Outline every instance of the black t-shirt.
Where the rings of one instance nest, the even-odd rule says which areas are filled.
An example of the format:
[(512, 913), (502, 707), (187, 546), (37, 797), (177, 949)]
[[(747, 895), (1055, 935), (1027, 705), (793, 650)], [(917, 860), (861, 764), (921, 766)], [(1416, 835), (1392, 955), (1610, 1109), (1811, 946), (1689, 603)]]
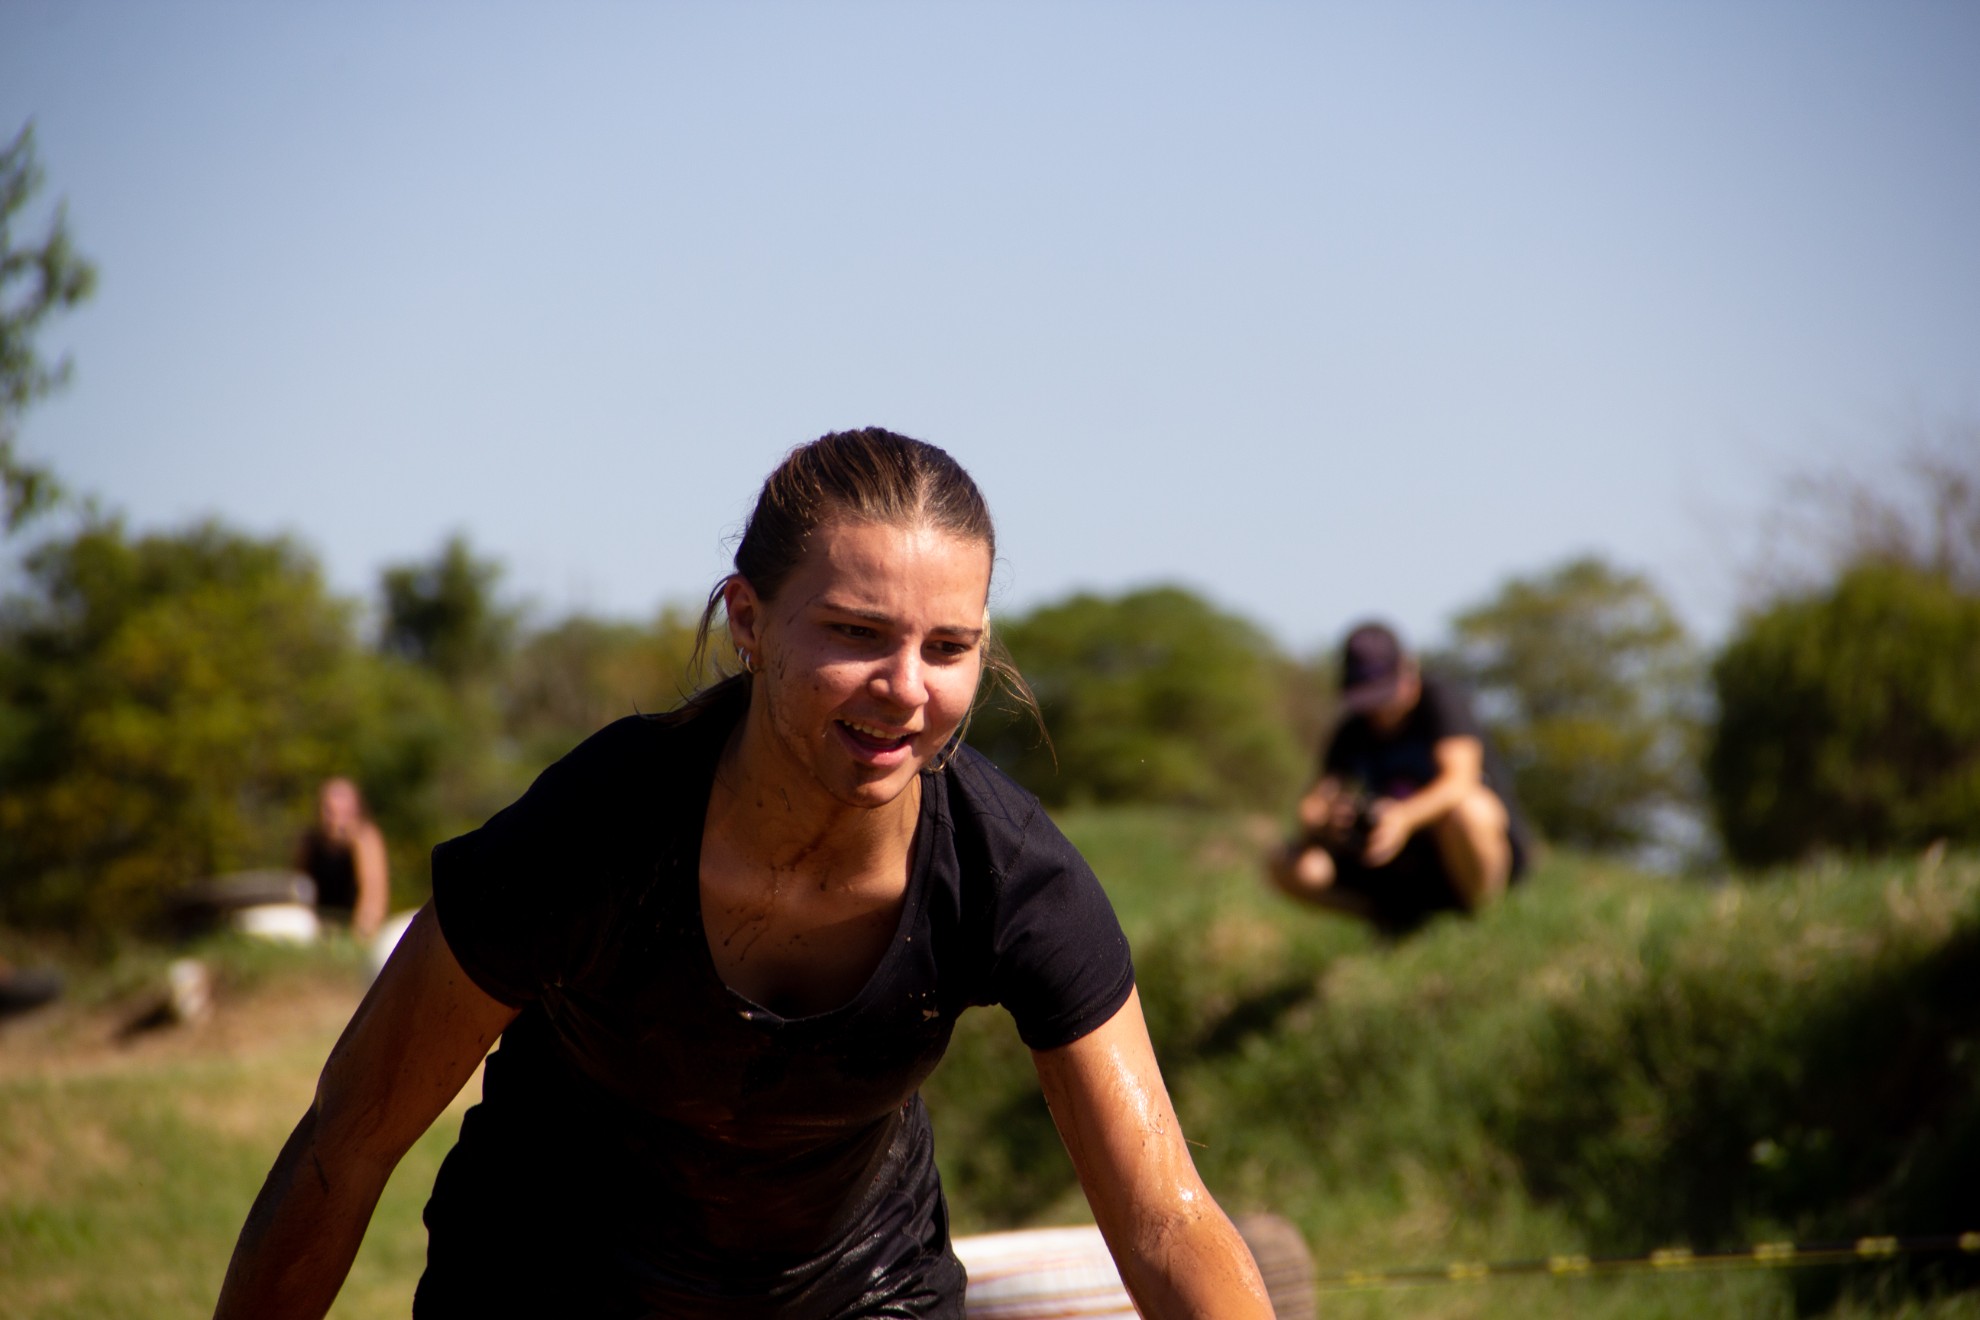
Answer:
[(357, 885), (354, 849), (351, 844), (326, 837), (320, 830), (312, 829), (305, 835), (303, 847), (303, 868), (315, 884), (316, 906), (320, 909), (347, 915), (356, 908)]
[(963, 1274), (952, 1253), (920, 1085), (944, 1052), (957, 1016), (969, 1005), (1003, 1003), (1033, 1049), (1066, 1045), (1106, 1021), (1126, 1000), (1134, 980), (1126, 942), (1098, 880), (1030, 796), (965, 747), (942, 773), (925, 774), (907, 890), (896, 935), (864, 989), (833, 1011), (787, 1020), (729, 989), (715, 969), (699, 912), (699, 844), (716, 758), (742, 707), (728, 700), (683, 723), (632, 717), (609, 726), (544, 773), (520, 801), (434, 853), (434, 909), (452, 952), (483, 991), (522, 1010), (486, 1066), (482, 1102), (470, 1111), (428, 1203), (429, 1259), (414, 1308), (417, 1317), (543, 1313), (576, 1316), (960, 1316)]
[(1436, 743), (1451, 737), (1475, 737), (1484, 745), (1483, 782), (1500, 798), (1514, 821), (1514, 834), (1521, 833), (1508, 775), (1459, 688), (1426, 673), (1421, 679), (1421, 698), (1396, 730), (1385, 735), (1364, 715), (1351, 715), (1339, 725), (1321, 757), (1321, 773), (1353, 782), (1375, 796), (1399, 799), (1407, 797), (1437, 778), (1439, 770), (1435, 755)]

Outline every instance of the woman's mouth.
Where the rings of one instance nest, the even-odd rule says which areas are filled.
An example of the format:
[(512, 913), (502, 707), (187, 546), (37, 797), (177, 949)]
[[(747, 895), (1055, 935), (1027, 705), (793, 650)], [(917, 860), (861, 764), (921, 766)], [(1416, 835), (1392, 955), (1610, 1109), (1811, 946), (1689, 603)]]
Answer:
[(881, 756), (905, 749), (913, 740), (913, 734), (895, 734), (883, 729), (850, 720), (840, 719), (835, 722), (847, 739), (856, 748), (871, 755)]

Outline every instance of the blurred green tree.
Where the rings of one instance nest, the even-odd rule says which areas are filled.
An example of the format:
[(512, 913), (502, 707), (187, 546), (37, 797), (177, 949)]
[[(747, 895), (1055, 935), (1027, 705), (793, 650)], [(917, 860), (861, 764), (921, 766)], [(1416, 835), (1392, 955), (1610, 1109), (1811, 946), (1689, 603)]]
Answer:
[[(432, 704), (433, 742), (441, 758), (402, 805), (405, 830), (423, 846), (414, 861), (420, 881), (428, 875), (425, 849), (438, 840), (476, 825), (518, 795), (544, 766), (533, 759), (504, 726), (518, 638), (524, 635), (523, 611), (500, 595), (501, 565), (478, 555), (463, 534), (449, 536), (430, 559), (388, 566), (378, 579), (381, 622), (377, 648), (384, 658), (409, 666), (437, 686), (442, 696)], [(380, 824), (387, 824), (381, 802)]]
[(29, 924), (108, 932), (140, 925), (169, 891), (217, 871), (284, 863), (322, 777), (355, 770), (373, 791), (424, 777), (437, 757), (427, 700), (406, 673), (380, 663), (356, 639), (352, 608), (327, 593), (315, 561), (287, 539), (255, 539), (212, 523), (134, 538), (115, 520), (91, 519), (79, 532), (40, 544), (26, 557), (24, 586), (0, 603), (0, 918)]
[(452, 684), (495, 678), (508, 658), (518, 625), (518, 613), (497, 600), (496, 589), (502, 571), (498, 563), (477, 557), (463, 535), (450, 536), (431, 561), (390, 566), (381, 576), (384, 617), (381, 645), (383, 650), (429, 668)]
[(541, 769), (605, 724), (628, 714), (664, 711), (678, 704), (703, 678), (689, 672), (697, 620), (683, 609), (668, 607), (648, 626), (576, 615), (527, 635), (518, 648), (504, 690), (504, 728), (525, 763)]
[(31, 122), (0, 153), (0, 488), (5, 492), (0, 527), (10, 533), (57, 501), (60, 487), (47, 467), (27, 462), (16, 451), (18, 419), (28, 406), (64, 382), (70, 371), (69, 361), (45, 362), (35, 348), (35, 337), (49, 316), (76, 306), (92, 293), (96, 276), (93, 266), (75, 251), (68, 229), (65, 208), (59, 205), (40, 243), (17, 244), (14, 226), (43, 183)]
[(1706, 760), (1706, 776), (1718, 824), (1732, 857), (1751, 866), (1789, 861), (1824, 847), (1864, 853), (1920, 845), (1942, 838), (1961, 843), (1980, 841), (1980, 593), (1946, 572), (1890, 560), (1869, 559), (1847, 570), (1828, 589), (1787, 597), (1744, 619), (1712, 669), (1720, 713)]
[(1492, 599), (1459, 615), (1453, 623), (1454, 646), (1430, 663), (1473, 688), (1482, 719), (1507, 763), (1523, 806), (1537, 829), (1551, 840), (1596, 850), (1636, 848), (1657, 840), (1675, 812), (1695, 810), (1699, 801), (1696, 761), (1701, 733), (1702, 666), (1680, 622), (1648, 578), (1584, 556), (1540, 574), (1508, 580)]
[(1028, 718), (999, 704), (984, 709), (972, 727), (969, 740), (1049, 804), (1132, 801), (1248, 807), (1276, 811), (1296, 792), (1305, 757), (1286, 720), (1287, 664), (1261, 631), (1181, 588), (1166, 585), (1109, 598), (1084, 593), (996, 626), (1037, 697), (1051, 738), (1042, 741)]

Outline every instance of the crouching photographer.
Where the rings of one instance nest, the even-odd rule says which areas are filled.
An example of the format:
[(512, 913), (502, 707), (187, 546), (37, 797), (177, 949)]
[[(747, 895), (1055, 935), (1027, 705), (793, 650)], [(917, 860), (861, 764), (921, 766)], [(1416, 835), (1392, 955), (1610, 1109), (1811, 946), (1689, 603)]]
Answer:
[(1327, 742), (1315, 784), (1302, 796), (1298, 808), (1301, 832), (1269, 861), (1268, 876), (1279, 890), (1303, 902), (1369, 921), (1390, 934), (1407, 933), (1442, 911), (1474, 912), (1497, 897), (1523, 873), (1529, 848), (1508, 781), (1468, 704), (1456, 689), (1422, 672), (1390, 628), (1367, 623), (1350, 632), (1344, 647), (1340, 702), (1345, 715)]

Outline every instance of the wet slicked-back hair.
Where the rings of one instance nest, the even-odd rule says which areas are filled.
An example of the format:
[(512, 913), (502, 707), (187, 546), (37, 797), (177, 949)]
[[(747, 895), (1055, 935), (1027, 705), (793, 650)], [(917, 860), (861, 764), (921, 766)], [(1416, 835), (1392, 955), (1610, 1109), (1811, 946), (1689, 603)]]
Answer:
[[(968, 473), (943, 449), (882, 428), (830, 433), (793, 449), (765, 480), (734, 555), (734, 572), (712, 588), (699, 622), (690, 673), (704, 674), (715, 624), (730, 577), (744, 578), (765, 603), (774, 599), (801, 562), (818, 530), (833, 522), (859, 522), (891, 527), (931, 527), (984, 546), (990, 564), (995, 565), (995, 532), (986, 502)], [(994, 635), (985, 635), (983, 670), (1037, 720), (1043, 737), (1043, 721), (1029, 687)], [(697, 710), (751, 677), (726, 657), (713, 661), (719, 679), (690, 698), (680, 713)], [(969, 723), (967, 716), (951, 744), (960, 743)]]
[(735, 569), (765, 601), (773, 599), (802, 558), (812, 535), (825, 523), (841, 520), (896, 527), (929, 526), (984, 545), (995, 563), (995, 535), (988, 508), (973, 480), (951, 456), (938, 447), (879, 428), (832, 433), (793, 449), (765, 481), (734, 558)]

